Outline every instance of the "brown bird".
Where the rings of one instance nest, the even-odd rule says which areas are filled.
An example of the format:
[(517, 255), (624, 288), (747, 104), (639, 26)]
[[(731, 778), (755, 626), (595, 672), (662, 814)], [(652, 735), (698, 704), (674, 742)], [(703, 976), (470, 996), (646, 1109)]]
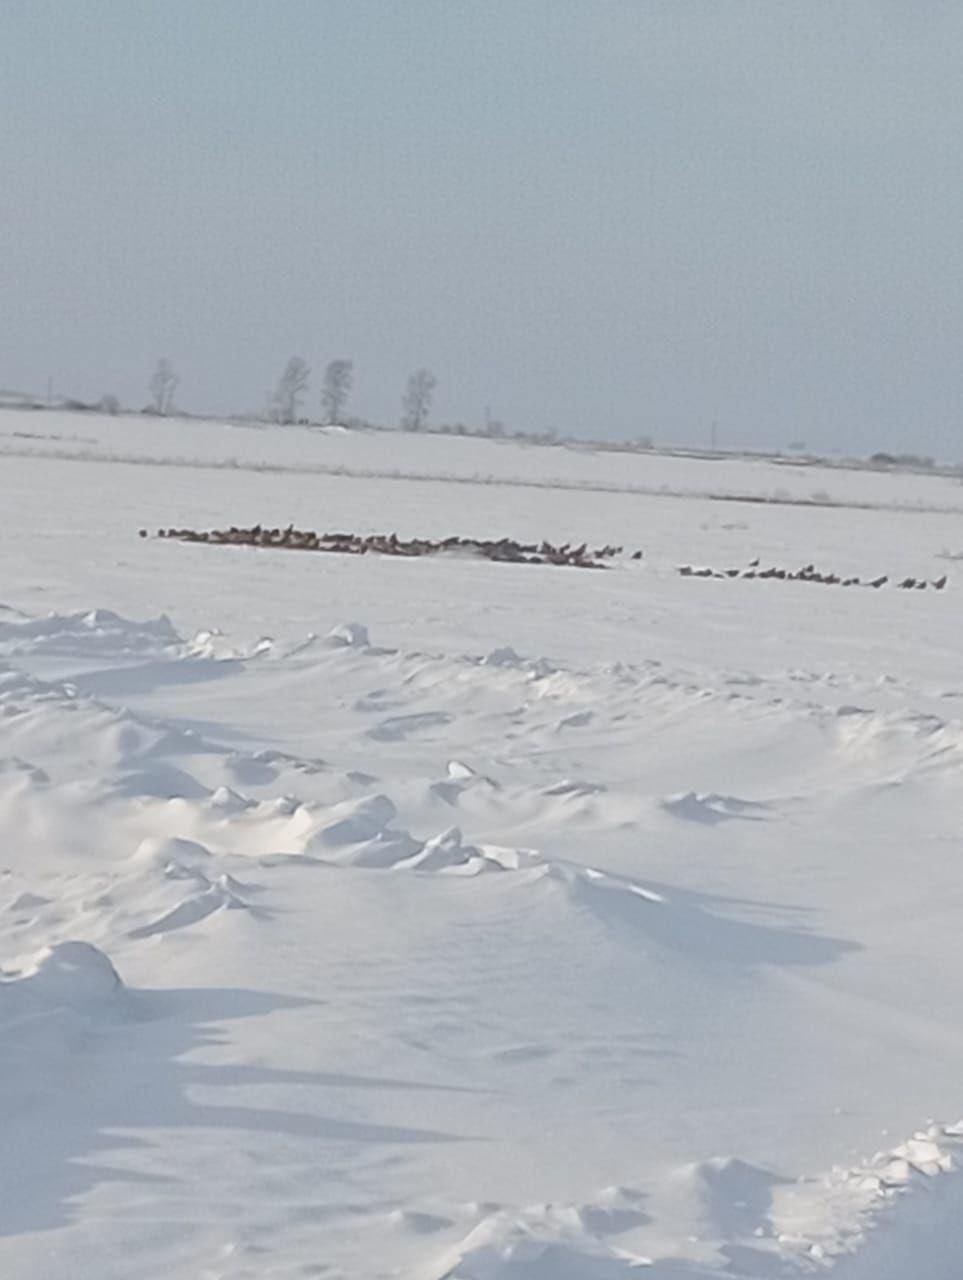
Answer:
[(943, 590), (947, 582), (947, 575), (944, 575), (932, 583), (933, 587), (937, 590)]

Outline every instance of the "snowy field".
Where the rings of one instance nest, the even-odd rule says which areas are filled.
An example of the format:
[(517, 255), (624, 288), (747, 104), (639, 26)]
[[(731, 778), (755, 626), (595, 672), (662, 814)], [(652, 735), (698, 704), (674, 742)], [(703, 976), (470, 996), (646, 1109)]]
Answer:
[[(963, 487), (956, 481), (733, 460), (713, 462), (438, 438), (0, 412), (0, 1274), (22, 1280), (594, 1280), (830, 1276), (837, 1280), (958, 1280), (963, 1239), (963, 1029), (961, 833), (963, 568), (946, 557), (963, 551)], [(406, 560), (185, 545), (136, 536), (139, 528), (257, 523), (329, 529), (621, 544), (646, 556), (600, 572), (440, 558)], [(679, 577), (678, 564), (743, 567), (753, 561), (863, 576), (950, 578), (943, 593)]]

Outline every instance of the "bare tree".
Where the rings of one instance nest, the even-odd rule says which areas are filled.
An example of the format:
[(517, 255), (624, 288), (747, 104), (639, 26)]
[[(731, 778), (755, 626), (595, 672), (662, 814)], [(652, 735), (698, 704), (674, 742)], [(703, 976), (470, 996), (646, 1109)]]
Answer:
[(432, 397), (437, 382), (434, 376), (429, 370), (422, 368), (412, 373), (409, 377), (402, 403), (404, 412), (402, 423), (403, 430), (420, 431), (426, 424)]
[(323, 412), (327, 422), (337, 425), (340, 421), (341, 413), (346, 403), (352, 387), (353, 379), (353, 361), (341, 358), (330, 361), (325, 370), (321, 398)]
[(302, 398), (306, 390), (310, 373), (310, 369), (302, 358), (294, 356), (289, 359), (272, 398), (272, 416), (275, 421), (284, 424), (290, 424), (296, 421)]
[(169, 359), (161, 358), (158, 363), (149, 385), (153, 401), (153, 408), (155, 412), (161, 415), (169, 414), (173, 406), (173, 398), (179, 379), (173, 368)]

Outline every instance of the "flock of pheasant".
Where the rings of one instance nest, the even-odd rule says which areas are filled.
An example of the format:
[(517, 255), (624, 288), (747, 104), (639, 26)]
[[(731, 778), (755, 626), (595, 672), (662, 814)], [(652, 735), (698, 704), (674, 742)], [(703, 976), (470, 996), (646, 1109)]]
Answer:
[[(159, 528), (155, 535), (160, 538), (213, 545), (247, 546), (358, 555), (375, 554), (410, 558), (444, 553), (472, 555), (497, 562), (567, 566), (592, 569), (607, 569), (606, 561), (624, 555), (625, 547), (607, 544), (590, 550), (586, 544), (521, 543), (508, 537), (490, 540), (454, 536), (439, 540), (399, 538), (395, 533), (369, 535), (296, 529), (292, 524), (283, 529), (257, 525), (198, 531), (190, 528)], [(717, 569), (686, 564), (678, 567), (680, 576), (697, 578), (790, 581), (832, 586), (882, 588), (888, 584), (901, 590), (943, 590), (948, 582), (946, 573), (935, 580), (911, 577), (895, 580), (885, 574), (869, 579), (818, 571), (812, 563), (793, 571), (774, 566), (761, 569), (758, 557), (743, 568)], [(639, 562), (644, 556), (639, 549), (628, 557)], [(141, 538), (149, 537), (147, 529), (139, 530)]]
[[(416, 557), (444, 553), (468, 554), (499, 562), (554, 565), (593, 569), (608, 568), (604, 562), (625, 552), (622, 546), (607, 545), (590, 550), (585, 542), (577, 546), (568, 543), (556, 545), (544, 540), (539, 543), (520, 543), (513, 539), (482, 540), (455, 536), (439, 540), (399, 538), (395, 533), (365, 535), (338, 532), (318, 533), (312, 530), (299, 530), (290, 525), (283, 529), (256, 525), (249, 527), (232, 527), (222, 530), (199, 531), (187, 528), (157, 529), (157, 537), (204, 544), (260, 547), (359, 555), (374, 554), (404, 557)], [(632, 558), (641, 560), (643, 552), (637, 551)], [(148, 531), (141, 528), (140, 537), (148, 537)]]
[[(892, 581), (886, 574), (865, 581), (856, 576), (844, 577), (834, 573), (820, 573), (812, 563), (794, 571), (775, 567), (759, 569), (760, 560), (757, 556), (745, 569), (733, 568), (720, 571), (710, 568), (695, 568), (690, 565), (679, 566), (678, 572), (681, 576), (703, 578), (772, 580), (801, 582), (832, 586), (882, 588)], [(906, 577), (899, 581), (893, 580), (891, 585), (899, 589), (925, 590), (928, 586), (938, 591), (943, 590), (948, 582), (945, 574), (933, 581), (924, 578)]]

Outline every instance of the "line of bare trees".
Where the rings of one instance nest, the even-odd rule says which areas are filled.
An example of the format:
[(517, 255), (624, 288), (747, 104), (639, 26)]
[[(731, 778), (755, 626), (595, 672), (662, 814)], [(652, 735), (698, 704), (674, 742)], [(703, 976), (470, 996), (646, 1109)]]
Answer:
[[(311, 370), (301, 357), (295, 355), (289, 359), (270, 399), (271, 419), (283, 425), (301, 421), (301, 410), (307, 391)], [(346, 406), (353, 386), (354, 369), (352, 360), (338, 357), (327, 364), (322, 377), (321, 404), (324, 424), (343, 425)], [(426, 427), (437, 380), (427, 368), (421, 368), (409, 375), (402, 401), (401, 425), (405, 430), (418, 431)]]
[[(280, 424), (291, 424), (302, 421), (301, 412), (308, 388), (311, 371), (305, 360), (299, 356), (292, 356), (287, 362), (275, 388), (269, 395), (269, 414), (271, 419)], [(353, 386), (354, 368), (351, 359), (337, 358), (330, 361), (324, 369), (320, 396), (323, 422), (327, 425), (343, 425), (346, 407)], [(406, 430), (420, 431), (426, 428), (437, 380), (427, 368), (419, 368), (409, 375), (402, 399), (401, 427)], [(165, 417), (174, 411), (174, 395), (180, 380), (168, 358), (161, 357), (149, 384), (151, 398), (149, 411)]]

